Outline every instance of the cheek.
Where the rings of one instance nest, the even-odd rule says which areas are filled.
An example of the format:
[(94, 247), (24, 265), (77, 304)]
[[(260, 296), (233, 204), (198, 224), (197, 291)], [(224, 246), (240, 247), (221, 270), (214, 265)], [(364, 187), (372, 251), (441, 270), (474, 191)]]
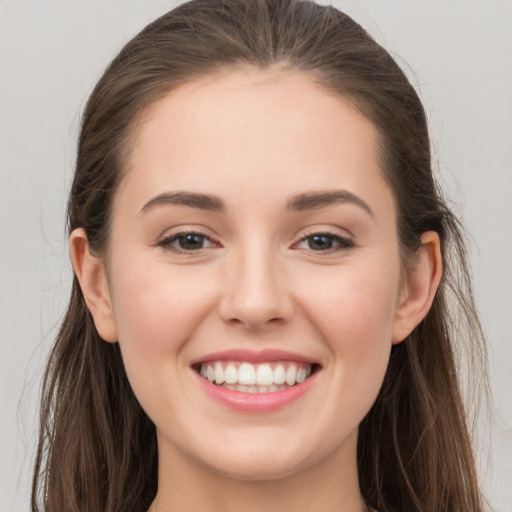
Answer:
[[(324, 284), (316, 295), (316, 300), (308, 303), (308, 314), (313, 321), (331, 352), (331, 361), (326, 369), (331, 375), (335, 385), (332, 392), (333, 410), (351, 410), (362, 419), (378, 394), (388, 364), (391, 347), (393, 325), (398, 294), (399, 267), (398, 263), (386, 268), (380, 265), (352, 267), (344, 272), (333, 273), (332, 278), (323, 280)], [(341, 400), (344, 406), (339, 408)]]
[(112, 280), (115, 284), (112, 295), (113, 305), (120, 344), (127, 372), (137, 373), (145, 369), (156, 376), (160, 368), (166, 373), (169, 369), (164, 367), (179, 358), (183, 348), (205, 316), (209, 313), (214, 302), (215, 289), (213, 283), (187, 269), (181, 270), (172, 269), (169, 265), (137, 265), (136, 262), (125, 261), (116, 267), (116, 274)]
[(348, 349), (363, 353), (375, 348), (382, 343), (391, 344), (391, 336), (398, 296), (399, 273), (398, 264), (384, 269), (381, 265), (357, 266), (333, 272), (331, 276), (322, 279), (322, 286), (318, 288), (314, 299), (308, 302), (310, 315), (317, 319), (315, 323), (322, 331), (324, 339), (330, 340), (332, 351)]
[[(172, 270), (169, 265), (144, 264), (126, 258), (115, 267), (117, 273), (111, 277), (114, 284), (112, 299), (120, 347), (127, 376), (135, 396), (150, 418), (161, 423), (171, 422), (173, 417), (184, 407), (191, 407), (184, 400), (182, 386), (187, 365), (182, 364), (186, 357), (186, 348), (195, 331), (209, 313), (215, 300), (213, 296), (215, 292), (214, 283), (203, 276), (196, 276), (187, 269)], [(171, 394), (162, 393), (163, 388), (176, 391)]]

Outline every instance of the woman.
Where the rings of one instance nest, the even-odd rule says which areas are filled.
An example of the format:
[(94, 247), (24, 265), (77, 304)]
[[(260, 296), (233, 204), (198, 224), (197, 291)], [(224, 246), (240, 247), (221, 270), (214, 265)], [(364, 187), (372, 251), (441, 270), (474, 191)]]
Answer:
[(459, 226), (441, 198), (431, 173), (429, 139), (424, 112), (416, 93), (391, 57), (350, 18), (331, 7), (291, 0), (193, 0), (153, 22), (123, 48), (97, 84), (85, 109), (69, 209), (70, 244), (75, 277), (70, 305), (49, 361), (43, 400), (41, 435), (34, 480), (32, 509), (57, 511), (286, 510), (386, 511), (483, 510), (452, 354), (454, 314), (464, 313), (467, 337), (479, 349), (482, 338), (464, 265), (464, 249)]

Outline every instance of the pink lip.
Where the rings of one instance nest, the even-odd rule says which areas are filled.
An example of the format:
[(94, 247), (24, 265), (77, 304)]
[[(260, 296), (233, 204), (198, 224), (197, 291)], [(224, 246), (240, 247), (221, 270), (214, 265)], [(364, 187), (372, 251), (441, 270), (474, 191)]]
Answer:
[(274, 392), (262, 393), (248, 393), (230, 390), (220, 386), (211, 383), (194, 371), (199, 383), (207, 394), (216, 401), (221, 404), (237, 411), (247, 413), (268, 413), (282, 408), (304, 395), (312, 385), (316, 379), (316, 374), (312, 375), (304, 381), (289, 388), (284, 390)]
[(314, 364), (316, 361), (310, 358), (291, 352), (273, 349), (268, 349), (259, 351), (255, 351), (243, 349), (231, 349), (233, 350), (228, 350), (211, 353), (191, 361), (190, 365), (192, 366), (211, 361), (246, 361), (254, 364), (258, 363), (284, 361), (293, 361), (311, 364)]
[(302, 382), (284, 390), (265, 393), (250, 393), (235, 391), (213, 384), (199, 375), (195, 369), (199, 364), (215, 361), (242, 361), (254, 364), (267, 362), (290, 361), (311, 364), (316, 364), (315, 360), (302, 355), (287, 351), (272, 349), (266, 349), (258, 351), (243, 349), (232, 349), (207, 354), (191, 361), (190, 365), (200, 384), (206, 393), (217, 402), (232, 409), (242, 412), (251, 413), (262, 413), (271, 412), (284, 407), (299, 398), (307, 392), (316, 379), (316, 373)]

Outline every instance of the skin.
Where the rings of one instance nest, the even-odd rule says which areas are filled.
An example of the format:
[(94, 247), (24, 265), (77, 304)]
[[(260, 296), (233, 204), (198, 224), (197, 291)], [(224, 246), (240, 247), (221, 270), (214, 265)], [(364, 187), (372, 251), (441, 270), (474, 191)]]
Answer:
[[(349, 512), (365, 510), (358, 486), (356, 451), (358, 425), (373, 404), (383, 380), (392, 344), (401, 342), (428, 312), (441, 275), (439, 240), (435, 233), (424, 233), (415, 268), (402, 283), (393, 196), (378, 165), (375, 127), (344, 99), (324, 91), (307, 74), (248, 68), (229, 71), (183, 85), (152, 106), (145, 114), (121, 185), (115, 196), (108, 253), (101, 258), (90, 254), (84, 230), (76, 230), (70, 239), (73, 264), (99, 333), (108, 342), (119, 342), (130, 383), (140, 403), (157, 427), (159, 454), (158, 511), (258, 511), (315, 510)], [(274, 412), (248, 415), (215, 402), (203, 391), (189, 363), (209, 353), (234, 348), (257, 350), (278, 348), (311, 358), (320, 365), (313, 384), (301, 398)], [(366, 203), (371, 213), (359, 203), (347, 201), (297, 211), (287, 208), (291, 196), (307, 193), (328, 192), (346, 190)], [(160, 194), (179, 191), (214, 195), (225, 203), (223, 212), (162, 202), (143, 208)], [(183, 229), (205, 235), (200, 250), (179, 250), (179, 239), (171, 238)], [(313, 233), (330, 233), (332, 248), (323, 252), (311, 243)]]

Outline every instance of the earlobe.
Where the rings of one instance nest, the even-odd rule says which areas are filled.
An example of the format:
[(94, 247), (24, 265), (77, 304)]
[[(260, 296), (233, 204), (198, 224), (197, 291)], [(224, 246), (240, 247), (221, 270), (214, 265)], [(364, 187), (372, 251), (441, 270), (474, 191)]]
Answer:
[(116, 342), (118, 338), (114, 314), (111, 301), (111, 297), (108, 283), (103, 261), (98, 257), (90, 253), (86, 232), (81, 227), (73, 231), (70, 238), (70, 251), (73, 268), (81, 287), (87, 306), (93, 317), (96, 328), (99, 334), (105, 341), (112, 342)]
[(413, 267), (407, 270), (407, 279), (403, 296), (396, 312), (392, 339), (393, 345), (403, 341), (424, 318), (430, 309), (442, 276), (442, 262), (440, 240), (437, 232), (430, 231), (424, 233), (421, 237), (421, 244)]

